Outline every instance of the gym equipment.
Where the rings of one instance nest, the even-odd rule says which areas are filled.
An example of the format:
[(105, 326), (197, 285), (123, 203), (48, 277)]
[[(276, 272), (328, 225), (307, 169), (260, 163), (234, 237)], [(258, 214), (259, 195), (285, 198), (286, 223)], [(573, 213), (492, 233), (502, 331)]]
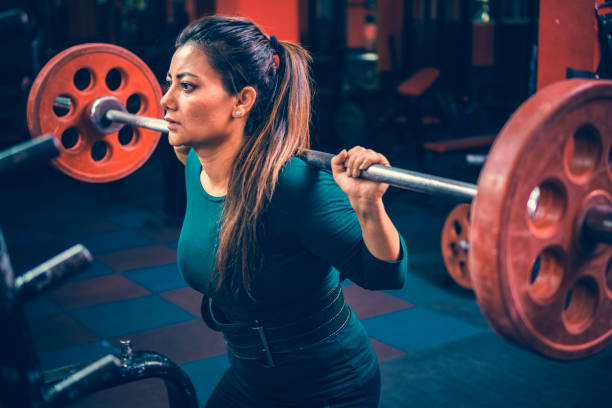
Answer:
[(150, 69), (136, 55), (125, 49), (114, 45), (94, 43), (74, 46), (53, 57), (43, 68), (34, 81), (28, 98), (27, 119), (29, 130), (33, 137), (47, 133), (55, 134), (61, 142), (62, 154), (52, 162), (59, 169), (72, 177), (89, 182), (108, 182), (127, 176), (139, 168), (152, 155), (161, 135), (143, 127), (130, 126), (124, 127), (109, 126), (108, 132), (100, 132), (90, 119), (99, 103), (109, 103), (97, 101), (103, 97), (114, 97), (124, 111), (157, 118), (162, 115), (160, 86)]
[(455, 207), (448, 215), (442, 230), (441, 239), (441, 252), (447, 270), (452, 279), (463, 288), (471, 290), (472, 287), (469, 272), (468, 260), (469, 240), (469, 230), (470, 224), (469, 220), (470, 204), (462, 203)]
[[(515, 112), (494, 141), (477, 185), (375, 164), (362, 172), (360, 177), (430, 194), (468, 201), (474, 199), (471, 207), (470, 248), (468, 258), (471, 279), (478, 303), (491, 326), (502, 336), (552, 358), (573, 359), (587, 356), (600, 350), (612, 342), (612, 284), (607, 276), (612, 250), (609, 244), (612, 240), (612, 172), (610, 168), (612, 138), (607, 119), (612, 113), (612, 81), (575, 79), (553, 84), (534, 95)], [(129, 124), (132, 129), (154, 128), (164, 132), (164, 120), (143, 117), (147, 109), (130, 109), (128, 96), (137, 92), (133, 82), (123, 80), (121, 73), (128, 57), (89, 71), (96, 77), (106, 77), (107, 89), (98, 81), (80, 93), (76, 73), (89, 66), (78, 59), (77, 53), (92, 54), (94, 63), (104, 59), (89, 50), (104, 46), (93, 44), (67, 50), (50, 61), (36, 81), (28, 103), (28, 121), (34, 136), (43, 130), (62, 134), (63, 156), (92, 156), (97, 139), (109, 140), (119, 123)], [(88, 174), (90, 181), (102, 181), (129, 174), (135, 161), (140, 164), (148, 157), (132, 158), (122, 165), (120, 147), (114, 142), (108, 142), (112, 153), (95, 165), (101, 168), (112, 162), (117, 172), (103, 171), (101, 177)], [(308, 162), (329, 169), (332, 154), (306, 150), (299, 154)], [(79, 124), (79, 140), (69, 149), (64, 141), (67, 125)], [(69, 173), (86, 174), (93, 160), (74, 160)], [(66, 120), (53, 111), (53, 104), (61, 104), (57, 97), (70, 99)], [(54, 129), (40, 128), (43, 122), (35, 114), (43, 114), (55, 124), (68, 123)], [(108, 79), (114, 69), (120, 73), (120, 84), (114, 92)], [(142, 87), (143, 94), (157, 94), (158, 86), (149, 84), (150, 88)], [(144, 131), (135, 130), (140, 141), (146, 138)], [(46, 85), (50, 78), (57, 78), (53, 87)], [(146, 98), (145, 108), (157, 102)], [(131, 55), (118, 51), (109, 52), (113, 55)], [(159, 136), (155, 133), (152, 138), (156, 144)], [(63, 66), (70, 66), (61, 76)], [(136, 78), (143, 68), (132, 74)]]
[[(2, 330), (2, 346), (0, 350), (0, 406), (8, 408), (40, 408), (63, 407), (91, 393), (122, 384), (153, 377), (161, 378), (167, 387), (169, 407), (180, 407), (197, 408), (198, 404), (194, 387), (186, 373), (177, 365), (160, 354), (144, 351), (133, 352), (129, 343), (123, 342), (121, 357), (110, 354), (77, 370), (66, 377), (57, 378), (52, 384), (46, 380), (50, 377), (41, 370), (24, 309), (25, 302), (32, 300), (65, 281), (91, 264), (93, 257), (84, 246), (78, 244), (29, 271), (16, 277), (11, 264), (3, 235), (0, 228), (0, 326)], [(46, 136), (16, 146), (0, 153), (0, 175), (12, 170), (9, 165), (20, 167), (52, 158), (58, 153), (57, 140), (52, 136)]]

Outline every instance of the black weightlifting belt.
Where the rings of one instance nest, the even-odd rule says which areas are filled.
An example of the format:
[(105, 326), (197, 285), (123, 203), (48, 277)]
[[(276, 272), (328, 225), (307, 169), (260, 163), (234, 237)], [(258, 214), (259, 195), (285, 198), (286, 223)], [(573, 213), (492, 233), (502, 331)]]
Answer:
[(310, 310), (316, 312), (308, 314), (296, 315), (290, 319), (276, 320), (255, 320), (248, 322), (224, 322), (221, 313), (212, 304), (211, 299), (205, 297), (202, 306), (203, 319), (210, 325), (212, 321), (218, 330), (222, 331), (228, 344), (228, 349), (236, 358), (248, 360), (262, 360), (267, 367), (275, 367), (273, 356), (277, 354), (294, 352), (314, 345), (337, 334), (348, 322), (351, 314), (350, 309), (345, 302), (341, 288), (339, 284), (321, 298), (314, 301)]

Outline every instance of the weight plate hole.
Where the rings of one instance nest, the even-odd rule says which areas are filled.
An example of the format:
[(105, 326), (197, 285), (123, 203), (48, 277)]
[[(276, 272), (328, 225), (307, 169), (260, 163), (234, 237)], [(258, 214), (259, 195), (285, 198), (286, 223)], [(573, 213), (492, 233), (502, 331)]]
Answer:
[(67, 95), (60, 95), (54, 99), (53, 106), (52, 108), (54, 113), (57, 117), (63, 117), (69, 114), (73, 105), (73, 102), (71, 97)]
[(576, 282), (576, 283), (568, 292), (566, 296), (563, 313), (563, 317), (567, 328), (570, 332), (577, 333), (586, 329), (594, 316), (598, 305), (598, 289), (597, 285), (593, 279), (589, 277), (584, 277)]
[(94, 143), (91, 150), (91, 156), (94, 161), (98, 162), (102, 160), (107, 156), (108, 152), (108, 144), (104, 141), (99, 140)]
[(455, 220), (454, 222), (453, 220), (453, 227), (456, 234), (458, 236), (460, 235), (462, 231), (462, 227), (459, 221)]
[(594, 171), (599, 163), (600, 158), (602, 151), (601, 137), (597, 129), (591, 125), (583, 125), (575, 132), (567, 148), (571, 153), (568, 164), (568, 168), (571, 173), (576, 176), (583, 176)]
[(127, 100), (126, 104), (126, 108), (129, 113), (136, 114), (141, 108), (142, 103), (141, 102), (141, 97), (137, 94), (132, 94)]
[(108, 72), (106, 76), (105, 81), (107, 87), (110, 91), (114, 91), (118, 89), (121, 85), (122, 81), (122, 75), (120, 70), (116, 68), (113, 68)]
[(461, 275), (464, 277), (469, 277), (468, 273), (467, 266), (466, 262), (462, 261), (459, 262), (459, 267)]
[(91, 85), (92, 81), (92, 75), (91, 71), (87, 68), (80, 68), (75, 74), (73, 78), (73, 82), (76, 88), (81, 91), (87, 89)]
[(562, 261), (563, 255), (562, 249), (554, 248), (548, 248), (539, 254), (534, 261), (531, 271), (530, 280), (530, 292), (533, 297), (538, 300), (543, 300), (549, 298), (555, 294), (559, 288), (563, 279), (564, 273), (564, 269)]
[(449, 247), (453, 256), (457, 257), (459, 253), (457, 244), (454, 242), (450, 242)]
[(134, 131), (132, 127), (126, 125), (119, 130), (118, 135), (118, 139), (120, 144), (124, 146), (125, 146), (131, 143), (134, 139)]
[(79, 137), (78, 132), (78, 130), (74, 127), (70, 127), (63, 132), (61, 136), (61, 140), (62, 146), (66, 149), (71, 149), (75, 147), (78, 142)]
[(547, 228), (560, 220), (565, 210), (566, 200), (564, 191), (555, 181), (549, 180), (535, 187), (530, 194), (526, 205), (527, 213), (532, 225), (536, 228)]

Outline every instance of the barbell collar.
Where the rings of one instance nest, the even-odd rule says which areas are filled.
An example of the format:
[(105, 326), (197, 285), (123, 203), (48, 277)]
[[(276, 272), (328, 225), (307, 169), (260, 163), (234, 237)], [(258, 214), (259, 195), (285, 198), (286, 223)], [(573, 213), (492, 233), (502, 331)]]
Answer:
[[(403, 169), (374, 164), (366, 170), (361, 171), (359, 177), (367, 180), (384, 183), (400, 188), (436, 196), (448, 197), (463, 201), (469, 202), (475, 197), (477, 190), (477, 186), (473, 184)], [(305, 149), (300, 152), (300, 157), (310, 164), (327, 171), (331, 171), (331, 159), (335, 155), (314, 150)]]
[(120, 110), (110, 109), (105, 113), (105, 118), (110, 121), (153, 130), (167, 134), (169, 132), (167, 123), (165, 120), (132, 114)]

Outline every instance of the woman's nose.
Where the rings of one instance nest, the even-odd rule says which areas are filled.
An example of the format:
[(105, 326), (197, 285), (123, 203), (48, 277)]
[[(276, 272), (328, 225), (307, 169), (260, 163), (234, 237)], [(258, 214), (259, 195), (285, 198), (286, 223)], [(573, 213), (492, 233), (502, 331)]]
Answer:
[(171, 88), (168, 88), (165, 93), (162, 97), (160, 101), (161, 105), (164, 110), (173, 110), (174, 108), (174, 103), (172, 99), (171, 90)]

